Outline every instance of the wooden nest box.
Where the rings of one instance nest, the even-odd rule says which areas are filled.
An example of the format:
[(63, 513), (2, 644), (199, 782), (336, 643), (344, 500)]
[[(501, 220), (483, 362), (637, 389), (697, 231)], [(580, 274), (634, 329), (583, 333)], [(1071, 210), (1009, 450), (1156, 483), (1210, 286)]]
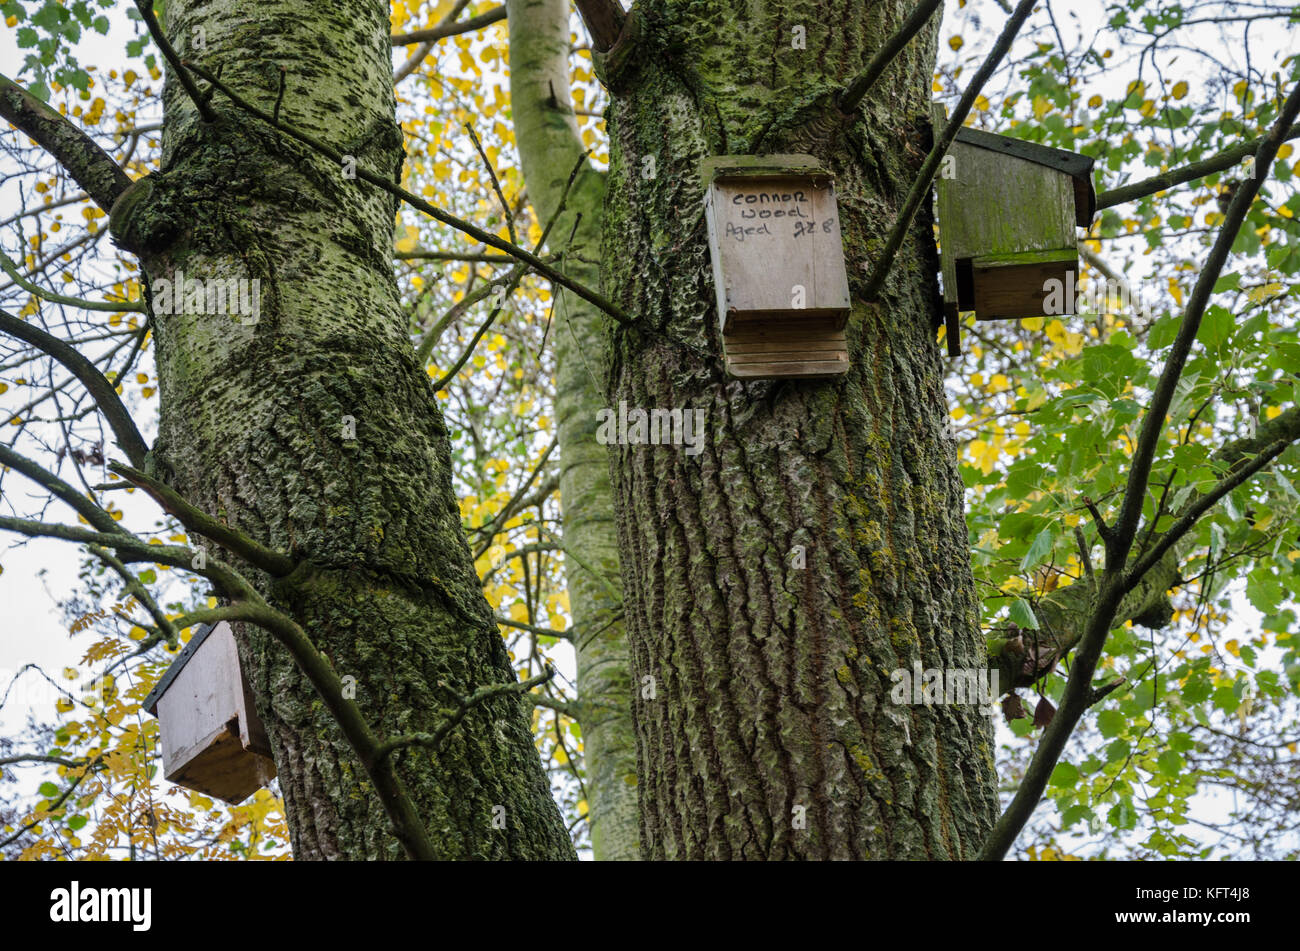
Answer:
[(701, 162), (709, 243), (726, 368), (731, 376), (744, 379), (832, 377), (849, 370), (845, 324), (851, 305), (833, 180), (812, 157), (805, 155), (715, 156)]
[[(980, 321), (1074, 314), (1078, 263), (1076, 226), (1088, 228), (1097, 208), (1091, 173), (1095, 159), (1079, 154), (963, 127), (957, 134), (940, 168), (937, 184), (941, 260), (949, 353), (959, 354), (957, 313), (972, 310)], [(943, 106), (935, 104), (935, 130), (945, 122)]]
[(159, 720), (165, 779), (235, 805), (268, 783), (276, 773), (265, 731), (240, 667), (233, 631), (226, 621), (199, 628), (144, 701), (143, 707)]

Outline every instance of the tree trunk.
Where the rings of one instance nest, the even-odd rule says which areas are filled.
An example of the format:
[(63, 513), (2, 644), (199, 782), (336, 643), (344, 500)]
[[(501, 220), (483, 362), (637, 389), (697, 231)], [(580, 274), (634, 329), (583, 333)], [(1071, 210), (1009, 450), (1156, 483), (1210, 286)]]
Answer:
[[(593, 853), (597, 860), (631, 860), (639, 857), (634, 730), (632, 726), (628, 653), (621, 613), (623, 608), (608, 449), (596, 442), (597, 412), (607, 404), (603, 393), (609, 360), (608, 341), (599, 311), (581, 299), (556, 287), (557, 301), (550, 339), (556, 356), (556, 410), (559, 432), (566, 579), (576, 633), (577, 681)], [(564, 0), (509, 0), (509, 16), (512, 114), (530, 199), (543, 223), (554, 217), (569, 178), (583, 153), (570, 102), (568, 1)], [(564, 272), (591, 287), (598, 285), (604, 178), (585, 161), (567, 197), (565, 217), (553, 226), (550, 251), (564, 253)], [(577, 215), (579, 228), (568, 242)]]
[[(620, 332), (612, 372), (616, 396), (631, 408), (703, 409), (707, 436), (698, 456), (678, 446), (620, 445), (614, 468), (635, 700), (643, 853), (655, 859), (966, 858), (974, 856), (997, 813), (991, 720), (972, 705), (903, 705), (890, 702), (892, 670), (985, 668), (955, 451), (942, 436), (947, 415), (935, 318), (940, 306), (930, 215), (919, 218), (877, 304), (862, 299), (868, 273), (929, 145), (928, 114), (935, 39), (934, 23), (889, 67), (856, 120), (839, 114), (834, 98), (911, 10), (912, 2), (668, 0), (635, 13), (633, 53), (609, 58), (602, 67), (616, 98), (610, 111), (611, 163), (605, 213), (605, 281), (618, 303), (660, 333)], [(833, 381), (734, 381), (723, 370), (698, 167), (702, 155), (762, 153), (813, 153), (835, 177), (854, 306), (848, 325), (851, 371)]]
[[(129, 190), (113, 211), (114, 234), (142, 257), (157, 299), (160, 280), (255, 279), (261, 283), (258, 320), (215, 313), (156, 314), (161, 423), (152, 466), (198, 504), (247, 534), (300, 560), (301, 568), (285, 580), (252, 575), (272, 605), (293, 615), (343, 678), (353, 677), (359, 709), (380, 736), (433, 731), (454, 701), (481, 686), (517, 680), (475, 575), (452, 493), (447, 433), (427, 378), (414, 356), (390, 267), (395, 200), (215, 96), (216, 123), (204, 124), (174, 75), (166, 86), (163, 169)], [(387, 3), (371, 0), (336, 6), (272, 0), (252, 4), (171, 0), (166, 27), (175, 44), (246, 98), (382, 174), (400, 175), (403, 141), (394, 120)], [(420, 747), (398, 754), (400, 773), (440, 857), (564, 859), (574, 854), (529, 734), (525, 701), (513, 693), (474, 707), (434, 753)], [(366, 859), (401, 857), (384, 811), (342, 734), (284, 650), (263, 631), (240, 625), (240, 651), (272, 744), (296, 857)]]

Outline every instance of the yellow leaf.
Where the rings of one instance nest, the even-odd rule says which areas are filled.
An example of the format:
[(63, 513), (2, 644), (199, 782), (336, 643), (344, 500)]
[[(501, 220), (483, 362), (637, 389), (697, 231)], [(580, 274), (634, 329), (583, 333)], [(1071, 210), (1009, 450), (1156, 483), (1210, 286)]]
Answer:
[(961, 49), (964, 43), (963, 38), (959, 35), (955, 35), (950, 37), (948, 42), (951, 49), (957, 51)]
[(1168, 279), (1168, 285), (1170, 293), (1173, 297), (1178, 305), (1181, 306), (1183, 302), (1183, 291), (1179, 283), (1173, 276)]
[(1189, 87), (1187, 81), (1179, 81), (1173, 86), (1172, 91), (1173, 98), (1177, 100), (1181, 100), (1187, 95)]

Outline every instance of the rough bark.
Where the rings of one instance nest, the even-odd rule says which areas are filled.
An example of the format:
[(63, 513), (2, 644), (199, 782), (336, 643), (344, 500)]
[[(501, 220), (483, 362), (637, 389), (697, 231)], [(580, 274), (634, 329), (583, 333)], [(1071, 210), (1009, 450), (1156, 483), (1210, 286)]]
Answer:
[[(593, 853), (596, 860), (627, 860), (639, 857), (635, 741), (631, 720), (630, 675), (622, 612), (621, 581), (608, 450), (596, 442), (597, 412), (607, 404), (601, 389), (607, 376), (608, 354), (600, 313), (586, 302), (557, 288), (558, 299), (550, 338), (556, 358), (556, 413), (559, 429), (566, 580), (576, 633), (577, 678)], [(564, 0), (509, 0), (512, 109), (515, 132), (532, 206), (543, 222), (553, 218), (567, 183), (583, 152), (570, 103), (568, 1)], [(605, 177), (585, 162), (567, 197), (565, 217), (553, 226), (551, 251), (563, 253), (566, 274), (592, 287), (598, 284)]]
[[(356, 677), (356, 702), (380, 735), (432, 732), (454, 694), (516, 679), (473, 570), (451, 488), (447, 432), (431, 388), (410, 344), (389, 263), (395, 207), (393, 199), (241, 113), (219, 94), (212, 100), (219, 120), (206, 125), (172, 76), (166, 85), (163, 169), (126, 192), (111, 216), (115, 236), (140, 256), (152, 280), (244, 278), (261, 281), (261, 319), (247, 327), (221, 313), (158, 314), (155, 327), (161, 402), (160, 438), (151, 455), (151, 467), (212, 515), (302, 562), (286, 580), (255, 576), (269, 601), (298, 620), (342, 677)], [(267, 0), (254, 4), (171, 0), (166, 25), (175, 45), (262, 107), (275, 106), (284, 76), (280, 118), (338, 146), (364, 166), (399, 176), (403, 142), (394, 121), (387, 2), (370, 0), (338, 6)], [(476, 706), (436, 752), (402, 751), (399, 770), (440, 855), (450, 858), (568, 858), (574, 854), (539, 762), (522, 699), (511, 694)], [(287, 655), (267, 634), (246, 625), (239, 628), (240, 650), (273, 747), (297, 858), (400, 858), (382, 809), (338, 728)], [(206, 47), (192, 43), (201, 28)]]
[[(980, 632), (955, 454), (941, 435), (946, 416), (934, 319), (939, 307), (930, 217), (918, 219), (878, 304), (861, 299), (867, 273), (926, 151), (935, 33), (931, 24), (889, 68), (854, 121), (837, 113), (833, 99), (912, 8), (906, 2), (669, 0), (634, 13), (635, 49), (603, 64), (616, 99), (610, 111), (611, 161), (605, 216), (605, 282), (617, 302), (667, 336), (706, 350), (708, 356), (652, 333), (618, 332), (611, 373), (615, 396), (633, 408), (704, 408), (707, 436), (702, 453), (692, 457), (676, 446), (620, 445), (614, 467), (638, 736), (643, 854), (653, 858), (968, 858), (975, 854), (997, 814), (990, 719), (970, 705), (896, 705), (890, 701), (891, 671), (902, 668), (984, 668), (986, 655)], [(854, 306), (848, 327), (852, 370), (830, 382), (737, 382), (724, 376), (697, 166), (703, 155), (811, 152), (835, 175)], [(794, 546), (805, 546), (806, 568), (795, 567)], [(795, 48), (796, 26), (804, 29), (806, 49)]]

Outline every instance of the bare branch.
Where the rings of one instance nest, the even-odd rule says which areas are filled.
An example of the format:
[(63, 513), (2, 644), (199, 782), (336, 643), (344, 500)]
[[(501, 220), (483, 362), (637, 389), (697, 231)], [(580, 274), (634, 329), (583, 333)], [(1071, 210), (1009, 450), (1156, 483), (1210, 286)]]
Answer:
[(132, 181), (113, 159), (88, 136), (67, 119), (8, 78), (0, 74), (0, 114), (14, 126), (27, 134), (60, 163), (95, 202), (106, 212), (121, 193), (131, 186)]
[[(391, 194), (437, 220), (467, 234), (481, 242), (526, 263), (549, 280), (566, 288), (603, 311), (625, 326), (638, 326), (634, 318), (596, 292), (573, 280), (535, 255), (429, 203), (399, 186), (390, 180), (359, 165), (355, 167), (357, 177)], [(209, 71), (193, 63), (187, 63), (191, 70), (221, 91), (236, 106), (338, 163), (343, 163), (343, 154), (320, 140), (285, 124), (241, 97)]]
[[(1177, 185), (1193, 181), (1241, 164), (1245, 158), (1255, 155), (1263, 141), (1263, 136), (1229, 148), (1209, 158), (1177, 168), (1137, 182), (1100, 193), (1097, 198), (1097, 209), (1099, 210), (1142, 198)], [(1300, 138), (1300, 123), (1292, 126), (1284, 133), (1284, 140)]]
[(1200, 517), (1216, 505), (1222, 498), (1247, 481), (1281, 454), (1291, 443), (1287, 441), (1278, 441), (1243, 466), (1220, 481), (1208, 492), (1196, 499), (1170, 528), (1160, 536), (1154, 547), (1127, 572), (1125, 579), (1126, 590), (1131, 590), (1152, 566), (1158, 562), (1196, 523)]
[(605, 52), (612, 48), (619, 39), (626, 21), (626, 15), (617, 0), (573, 0), (591, 36), (595, 52)]
[(113, 432), (117, 444), (133, 465), (142, 466), (149, 449), (128, 411), (117, 394), (115, 386), (84, 356), (74, 348), (37, 327), (0, 310), (0, 331), (34, 346), (50, 356), (72, 373), (85, 387), (100, 409)]
[(422, 43), (434, 43), (442, 39), (481, 29), (506, 18), (507, 10), (504, 5), (500, 5), (485, 12), (461, 21), (454, 20), (468, 3), (461, 3), (453, 9), (444, 20), (432, 27), (394, 35), (389, 39), (393, 47)]
[[(548, 681), (555, 675), (555, 669), (548, 664), (544, 673), (524, 681), (506, 684), (497, 684), (480, 687), (467, 697), (461, 697), (453, 694), (457, 707), (446, 711), (447, 716), (431, 733), (415, 733), (392, 738), (382, 743), (375, 752), (377, 762), (384, 762), (397, 749), (410, 746), (423, 746), (436, 750), (452, 729), (460, 723), (472, 708), (492, 698), (527, 692), (532, 688)], [(441, 686), (450, 694), (450, 689), (440, 682)]]
[(153, 11), (153, 0), (135, 0), (135, 4), (152, 38), (204, 121), (209, 123), (215, 120), (216, 116), (205, 96), (200, 92), (178, 54), (167, 38)]
[(141, 488), (193, 533), (212, 540), (243, 558), (251, 564), (277, 577), (284, 577), (292, 572), (296, 563), (286, 555), (265, 546), (213, 518), (187, 501), (173, 488), (141, 471), (120, 463), (110, 462), (108, 468), (133, 484)]

